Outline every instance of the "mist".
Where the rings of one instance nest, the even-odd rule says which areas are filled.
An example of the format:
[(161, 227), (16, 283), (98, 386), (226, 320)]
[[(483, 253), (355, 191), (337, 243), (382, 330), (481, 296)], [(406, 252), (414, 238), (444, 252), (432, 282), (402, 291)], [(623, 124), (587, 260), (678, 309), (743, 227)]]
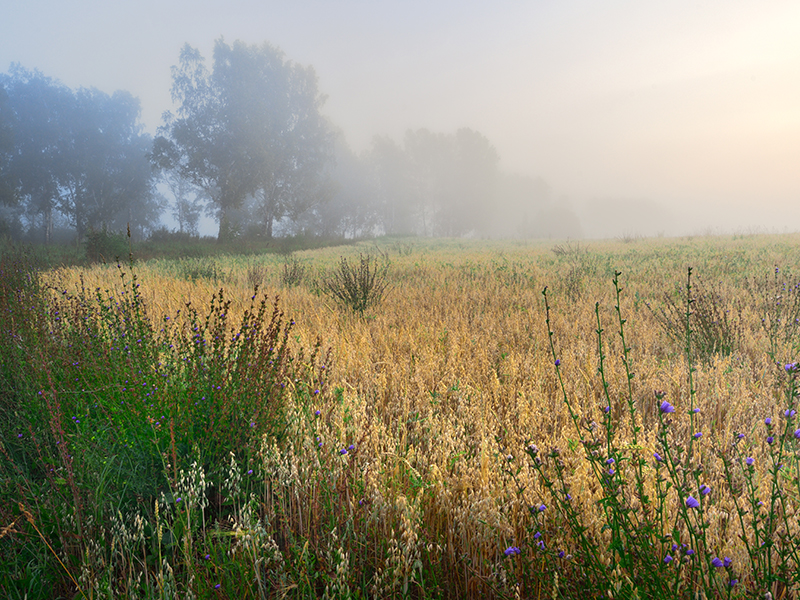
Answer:
[[(210, 62), (215, 41), (274, 44), (290, 62), (314, 69), (324, 101), (319, 110), (337, 134), (326, 199), (338, 206), (276, 222), (276, 232), (295, 233), (338, 218), (344, 235), (387, 233), (388, 207), (401, 208), (402, 189), (382, 190), (392, 178), (375, 182), (376, 153), (394, 146), (398, 160), (413, 161), (415, 136), (438, 140), (440, 158), (456, 147), (459, 131), (469, 131), (483, 145), (486, 170), (468, 182), (475, 170), (443, 157), (438, 174), (427, 179), (429, 204), (421, 206), (394, 233), (506, 237), (596, 238), (738, 232), (782, 232), (800, 230), (800, 8), (792, 3), (673, 2), (661, 6), (628, 2), (494, 3), (357, 3), (232, 1), (227, 3), (170, 1), (115, 5), (90, 0), (77, 7), (35, 0), (6, 7), (0, 30), (0, 69), (9, 70), (13, 62), (38, 71), (72, 89), (95, 88), (109, 95), (123, 89), (139, 100), (143, 133), (156, 137), (164, 111), (177, 111), (169, 90), (182, 47), (188, 43)], [(217, 225), (200, 211), (195, 225), (201, 233), (212, 233)], [(178, 228), (166, 209), (163, 223)], [(385, 174), (401, 166), (383, 164)], [(417, 175), (426, 161), (418, 156)]]

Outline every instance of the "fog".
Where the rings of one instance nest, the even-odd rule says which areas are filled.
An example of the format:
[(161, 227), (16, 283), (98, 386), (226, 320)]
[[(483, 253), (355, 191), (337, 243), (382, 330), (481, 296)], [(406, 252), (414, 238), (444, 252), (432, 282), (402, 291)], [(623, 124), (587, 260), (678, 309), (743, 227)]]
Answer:
[[(580, 227), (539, 234), (596, 237), (799, 230), (800, 222), (800, 4), (788, 2), (677, 1), (662, 3), (564, 1), (560, 2), (444, 2), (264, 1), (189, 2), (172, 0), (114, 3), (85, 0), (79, 3), (32, 0), (6, 4), (0, 24), (0, 71), (16, 62), (75, 87), (95, 87), (107, 93), (123, 89), (140, 98), (145, 129), (154, 134), (165, 110), (172, 110), (170, 66), (177, 64), (181, 47), (188, 42), (210, 59), (215, 39), (277, 45), (292, 61), (315, 68), (320, 90), (328, 96), (322, 112), (341, 130), (354, 153), (368, 151), (376, 134), (401, 142), (407, 131), (423, 129), (450, 135), (465, 127), (485, 135), (497, 153), (501, 172), (527, 180), (540, 202), (536, 211), (549, 211), (557, 222), (564, 210), (578, 217)], [(514, 233), (499, 224), (492, 233), (500, 236)]]

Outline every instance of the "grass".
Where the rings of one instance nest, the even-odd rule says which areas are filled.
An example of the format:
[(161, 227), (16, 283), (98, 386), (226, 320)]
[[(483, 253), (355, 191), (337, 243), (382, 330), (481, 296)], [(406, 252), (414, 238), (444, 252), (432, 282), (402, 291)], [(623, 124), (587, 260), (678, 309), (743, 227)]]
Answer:
[[(450, 240), (389, 240), (297, 252), (293, 255), (213, 256), (213, 268), (188, 270), (193, 263), (161, 259), (44, 271), (24, 255), (5, 252), (0, 265), (1, 380), (0, 591), (8, 598), (273, 598), (396, 598), (748, 597), (798, 598), (798, 442), (796, 358), (800, 341), (786, 318), (794, 314), (794, 301), (776, 305), (774, 288), (791, 298), (795, 283), (785, 268), (798, 262), (797, 235), (582, 243), (579, 251), (556, 253), (552, 244)], [(391, 293), (361, 316), (322, 294), (324, 279), (343, 262), (370, 253), (384, 256)], [(735, 344), (704, 343), (702, 328), (715, 332), (716, 312), (735, 307)], [(303, 265), (302, 277), (286, 282), (286, 264)], [(697, 312), (701, 297), (715, 308)]]

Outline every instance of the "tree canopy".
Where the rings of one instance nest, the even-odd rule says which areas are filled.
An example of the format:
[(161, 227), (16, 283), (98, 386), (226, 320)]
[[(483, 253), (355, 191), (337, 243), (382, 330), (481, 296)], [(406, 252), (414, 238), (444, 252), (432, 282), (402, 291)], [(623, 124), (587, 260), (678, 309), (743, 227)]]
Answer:
[(220, 241), (232, 236), (231, 211), (241, 207), (248, 195), (256, 199), (257, 215), (265, 236), (271, 238), (274, 223), (285, 216), (295, 218), (325, 198), (324, 169), (332, 155), (333, 139), (330, 127), (319, 111), (326, 98), (318, 92), (315, 70), (287, 61), (282, 52), (268, 44), (257, 46), (237, 41), (231, 47), (221, 39), (215, 43), (213, 69), (209, 73), (199, 52), (187, 44), (181, 51), (179, 65), (173, 68), (172, 97), (179, 106), (176, 116), (168, 112), (154, 146), (154, 161), (162, 168), (174, 170), (203, 190), (217, 212)]
[[(15, 64), (9, 74), (0, 76), (4, 99), (0, 101), (0, 144), (2, 184), (6, 190), (13, 190), (13, 201), (21, 203), (25, 219), (32, 230), (39, 229), (45, 241), (49, 240), (57, 217), (63, 217), (76, 231), (80, 240), (89, 229), (107, 227), (115, 230), (128, 224), (142, 234), (158, 220), (159, 208), (153, 188), (153, 172), (148, 159), (152, 142), (150, 137), (141, 133), (139, 102), (130, 93), (119, 91), (110, 96), (98, 90), (81, 88), (74, 91), (37, 71), (28, 71)], [(5, 139), (10, 139), (10, 149), (2, 150)]]

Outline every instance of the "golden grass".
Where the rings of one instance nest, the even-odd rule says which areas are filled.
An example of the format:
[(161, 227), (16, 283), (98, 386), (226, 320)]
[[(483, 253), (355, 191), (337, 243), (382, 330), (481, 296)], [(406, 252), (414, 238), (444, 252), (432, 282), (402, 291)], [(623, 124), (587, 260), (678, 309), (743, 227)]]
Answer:
[[(588, 241), (581, 252), (554, 255), (551, 243), (412, 240), (301, 252), (295, 256), (308, 265), (306, 281), (294, 288), (281, 287), (282, 257), (218, 259), (221, 281), (180, 279), (173, 263), (151, 261), (134, 267), (152, 318), (176, 314), (189, 300), (201, 310), (213, 293), (224, 286), (234, 323), (251, 299), (247, 270), (257, 265), (266, 274), (261, 290), (269, 296), (279, 295), (286, 314), (296, 320), (296, 344), (309, 348), (318, 337), (334, 352), (328, 390), (340, 389), (344, 405), (335, 407), (331, 393), (324, 397), (322, 432), (342, 436), (341, 446), (356, 442), (358, 451), (335, 468), (360, 468), (366, 486), (364, 498), (348, 498), (351, 506), (363, 499), (394, 546), (392, 572), (384, 578), (407, 581), (424, 543), (419, 531), (435, 532), (440, 554), (455, 565), (463, 553), (472, 557), (472, 574), (502, 582), (507, 574), (495, 569), (498, 553), (521, 537), (519, 510), (511, 495), (498, 436), (516, 461), (525, 462), (524, 447), (531, 441), (543, 449), (558, 447), (571, 470), (571, 495), (602, 525), (595, 501), (599, 488), (574, 442), (577, 436), (559, 390), (548, 344), (541, 291), (549, 285), (554, 336), (568, 395), (579, 417), (600, 422), (604, 401), (599, 375), (594, 302), (600, 302), (613, 414), (625, 437), (630, 435), (625, 414), (626, 380), (616, 323), (612, 279), (614, 269), (622, 271), (623, 306), (634, 374), (633, 391), (644, 431), (641, 440), (646, 458), (654, 453), (658, 405), (653, 390), (663, 390), (680, 415), (688, 408), (687, 365), (681, 349), (668, 340), (644, 302), (660, 305), (663, 293), (685, 283), (687, 265), (702, 280), (717, 282), (732, 311), (738, 305), (743, 324), (741, 341), (735, 353), (698, 365), (694, 378), (702, 439), (698, 442), (705, 480), (718, 500), (708, 508), (710, 544), (720, 553), (746, 564), (729, 495), (717, 492), (726, 487), (716, 449), (730, 444), (735, 432), (746, 433), (745, 444), (765, 481), (767, 460), (763, 418), (779, 416), (781, 371), (766, 356), (768, 344), (746, 289), (745, 278), (767, 276), (775, 267), (799, 264), (799, 235), (641, 241), (634, 244)], [(389, 257), (392, 288), (383, 304), (361, 318), (336, 305), (315, 283), (344, 256), (373, 251)], [(87, 288), (114, 289), (119, 276), (115, 267), (60, 269), (49, 276), (56, 287), (73, 290), (81, 278)], [(283, 485), (309, 486), (314, 472), (309, 448), (297, 447), (290, 458), (282, 458)], [(530, 468), (519, 475), (526, 488), (524, 503), (549, 502)], [(266, 444), (262, 456), (278, 472), (278, 460)], [(303, 505), (284, 508), (303, 522)], [(678, 423), (672, 433), (689, 436), (684, 425)], [(400, 519), (379, 519), (388, 512)], [(783, 348), (786, 363), (794, 358)], [(396, 532), (388, 524), (401, 523)]]

